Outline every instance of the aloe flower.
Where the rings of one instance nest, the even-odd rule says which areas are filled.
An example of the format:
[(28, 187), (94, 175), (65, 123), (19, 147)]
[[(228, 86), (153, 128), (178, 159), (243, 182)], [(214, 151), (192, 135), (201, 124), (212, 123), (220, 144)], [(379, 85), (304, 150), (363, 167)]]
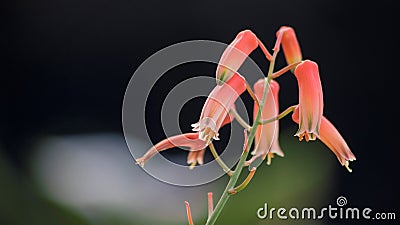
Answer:
[[(136, 160), (136, 164), (138, 164), (142, 166), (143, 167), (146, 162), (155, 155), (159, 152), (162, 151), (175, 147), (187, 147), (189, 148), (191, 152), (196, 152), (201, 151), (207, 147), (205, 141), (198, 139), (198, 134), (196, 133), (186, 133), (184, 134), (176, 135), (163, 140), (158, 143), (150, 148), (145, 154), (143, 157), (139, 158)], [(202, 164), (202, 159), (201, 162)]]
[(300, 141), (305, 137), (306, 141), (315, 140), (319, 135), (320, 126), (323, 112), (323, 96), (321, 83), (317, 64), (309, 60), (305, 60), (297, 66), (294, 72), (298, 82), (299, 92), (299, 129), (295, 135), (298, 136)]
[[(335, 154), (341, 165), (346, 167), (351, 173), (353, 171), (349, 167), (349, 161), (357, 160), (351, 151), (344, 139), (339, 132), (335, 127), (328, 119), (323, 116), (321, 122), (320, 132), (319, 139)], [(296, 108), (295, 112), (293, 113), (292, 118), (294, 122), (299, 123), (299, 108)]]
[(216, 76), (217, 84), (221, 85), (232, 77), (237, 71), (251, 52), (257, 48), (258, 44), (258, 40), (256, 36), (252, 31), (248, 30), (244, 30), (238, 34), (231, 44), (226, 48), (221, 57), (216, 71)]
[[(283, 158), (284, 154), (281, 149), (278, 141), (279, 127), (279, 121), (278, 120), (265, 124), (260, 124), (257, 128), (255, 135), (255, 147), (252, 153), (253, 157), (245, 163), (248, 165), (252, 162), (257, 158), (261, 156), (263, 160), (268, 156), (267, 164), (270, 165), (272, 159), (275, 153)], [(271, 80), (270, 85), (270, 89), (266, 98), (264, 107), (261, 116), (261, 120), (269, 119), (276, 117), (279, 113), (279, 109), (278, 96), (280, 87), (277, 81)], [(260, 79), (254, 84), (254, 88), (255, 94), (258, 100), (261, 101), (264, 91), (265, 79)], [(257, 104), (254, 104), (253, 118), (256, 118), (259, 108)]]
[(282, 26), (278, 31), (276, 34), (278, 36), (282, 31), (283, 33), (281, 42), (284, 54), (288, 65), (294, 63), (302, 61), (302, 55), (299, 43), (298, 42), (294, 29), (291, 27), (286, 26)]
[(218, 140), (218, 132), (230, 110), (233, 106), (238, 97), (246, 90), (246, 84), (245, 80), (242, 76), (237, 73), (235, 73), (227, 82), (220, 86), (217, 85), (211, 92), (208, 97), (203, 107), (200, 118), (198, 123), (192, 124), (193, 131), (198, 131), (199, 139), (205, 141), (208, 145), (211, 141), (211, 139)]
[[(202, 165), (205, 151), (207, 145), (205, 141), (198, 138), (200, 134), (196, 133), (183, 133), (185, 134), (176, 135), (165, 139), (153, 146), (145, 153), (143, 157), (137, 159), (135, 162), (143, 167), (146, 162), (156, 154), (161, 151), (176, 147), (188, 147), (190, 151), (187, 158), (187, 163), (191, 165), (191, 170), (197, 163)], [(221, 126), (231, 123), (234, 118), (231, 114), (228, 114), (223, 121)], [(235, 108), (234, 104), (232, 108)]]

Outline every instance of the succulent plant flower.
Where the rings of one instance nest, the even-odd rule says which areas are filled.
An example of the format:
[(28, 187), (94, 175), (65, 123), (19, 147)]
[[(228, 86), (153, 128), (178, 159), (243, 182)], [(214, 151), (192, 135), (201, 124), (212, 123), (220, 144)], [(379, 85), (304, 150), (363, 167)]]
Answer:
[[(285, 156), (281, 149), (278, 141), (279, 127), (279, 120), (274, 121), (266, 124), (260, 124), (257, 128), (255, 135), (255, 147), (252, 153), (253, 157), (245, 163), (248, 165), (252, 162), (257, 158), (261, 156), (263, 160), (268, 156), (267, 164), (269, 165), (271, 163), (271, 159), (276, 154), (282, 157)], [(270, 85), (270, 89), (267, 96), (265, 101), (265, 105), (261, 114), (261, 119), (268, 119), (276, 117), (279, 113), (279, 104), (278, 100), (279, 88), (280, 88), (278, 82), (271, 80)], [(265, 79), (260, 79), (254, 84), (254, 88), (255, 94), (258, 100), (261, 101), (264, 91)], [(255, 118), (259, 109), (258, 105), (254, 103), (254, 118)]]
[(230, 45), (226, 48), (221, 57), (216, 71), (216, 80), (218, 85), (221, 85), (232, 77), (237, 71), (243, 63), (250, 53), (256, 49), (258, 45), (258, 40), (256, 36), (252, 31), (248, 30), (244, 30), (237, 34), (237, 35)]
[(306, 141), (314, 140), (319, 136), (319, 132), (320, 128), (323, 111), (323, 95), (321, 82), (318, 69), (318, 65), (314, 62), (309, 60), (305, 60), (298, 65), (297, 66), (294, 72), (298, 82), (299, 92), (299, 129), (295, 135), (298, 136), (300, 141), (305, 137)]
[[(294, 29), (291, 27), (286, 26), (282, 26), (277, 32), (277, 37), (282, 31), (283, 33), (281, 42), (286, 61), (288, 65), (294, 63), (302, 61), (302, 55), (299, 43), (298, 42)], [(294, 68), (292, 71), (293, 72)]]
[[(185, 134), (176, 135), (165, 139), (153, 146), (145, 153), (143, 157), (137, 159), (135, 162), (143, 167), (146, 162), (156, 154), (161, 151), (176, 147), (189, 147), (189, 153), (187, 159), (187, 163), (191, 165), (190, 168), (191, 170), (197, 163), (201, 165), (203, 164), (204, 160), (203, 161), (205, 150), (207, 146), (205, 141), (199, 139), (199, 133), (183, 133)], [(221, 126), (231, 123), (234, 118), (231, 114), (228, 114), (223, 121)], [(232, 108), (236, 107), (233, 104)]]
[[(349, 172), (353, 171), (349, 168), (349, 161), (357, 160), (351, 151), (344, 139), (339, 132), (335, 127), (328, 119), (323, 116), (321, 122), (319, 138), (336, 156), (340, 163), (347, 168)], [(292, 116), (293, 122), (299, 123), (299, 109), (297, 107)]]
[[(198, 139), (198, 134), (196, 133), (183, 133), (185, 134), (176, 135), (165, 139), (153, 146), (145, 153), (143, 157), (136, 159), (136, 164), (138, 164), (142, 166), (143, 167), (146, 162), (155, 155), (159, 152), (162, 151), (175, 147), (188, 147), (190, 150), (190, 152), (197, 152), (201, 151), (207, 147), (205, 141)], [(192, 154), (190, 158), (192, 159), (192, 158), (198, 161), (198, 155), (197, 153), (195, 158)], [(202, 160), (198, 162), (200, 163), (201, 162), (202, 164)]]
[(199, 139), (205, 141), (208, 146), (212, 139), (218, 140), (218, 132), (230, 110), (233, 106), (238, 97), (246, 90), (246, 82), (244, 78), (236, 72), (227, 82), (220, 86), (217, 85), (211, 92), (208, 97), (203, 107), (199, 121), (193, 125), (192, 123), (193, 131), (198, 131)]

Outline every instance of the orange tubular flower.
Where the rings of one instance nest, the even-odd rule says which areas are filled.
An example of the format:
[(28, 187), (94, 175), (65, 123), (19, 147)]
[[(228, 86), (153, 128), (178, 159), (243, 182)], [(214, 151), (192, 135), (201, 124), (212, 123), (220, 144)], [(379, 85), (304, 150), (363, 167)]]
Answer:
[(212, 139), (218, 140), (218, 132), (230, 110), (233, 106), (236, 100), (246, 89), (246, 83), (244, 78), (237, 73), (235, 73), (227, 82), (220, 86), (216, 86), (211, 92), (206, 101), (203, 107), (201, 115), (198, 123), (192, 124), (193, 131), (199, 131), (199, 139), (205, 141), (208, 145)]
[[(349, 167), (349, 161), (357, 160), (351, 151), (344, 139), (338, 131), (330, 121), (324, 117), (322, 117), (320, 130), (320, 134), (319, 139), (335, 154), (342, 166), (345, 166), (349, 172), (353, 172)], [(298, 106), (292, 116), (293, 121), (299, 124), (299, 109)]]
[(302, 61), (302, 55), (299, 43), (298, 42), (296, 35), (293, 28), (286, 26), (282, 26), (278, 31), (276, 34), (277, 36), (282, 32), (284, 33), (283, 34), (281, 42), (284, 54), (288, 65), (294, 63)]
[[(255, 147), (252, 153), (253, 157), (245, 163), (248, 165), (252, 162), (257, 158), (261, 156), (263, 160), (268, 156), (267, 164), (270, 165), (271, 161), (270, 159), (274, 157), (274, 153), (282, 157), (285, 156), (281, 149), (278, 141), (279, 127), (279, 121), (277, 120), (270, 123), (264, 124), (260, 124), (257, 128), (255, 136)], [(278, 101), (279, 85), (277, 81), (271, 80), (270, 85), (270, 91), (269, 91), (265, 101), (265, 106), (262, 111), (261, 118), (262, 120), (276, 117), (279, 113), (279, 105)], [(260, 79), (254, 84), (254, 88), (255, 94), (258, 100), (261, 101), (263, 95), (264, 89), (265, 79)], [(254, 118), (256, 117), (259, 109), (258, 105), (254, 103)]]
[[(184, 134), (176, 135), (163, 140), (158, 143), (152, 147), (147, 151), (143, 157), (137, 159), (135, 162), (143, 167), (146, 162), (156, 154), (161, 151), (163, 151), (175, 147), (189, 147), (190, 151), (187, 158), (187, 163), (191, 164), (190, 169), (193, 169), (196, 163), (202, 165), (205, 151), (207, 145), (205, 141), (199, 139), (199, 133), (186, 133)], [(228, 114), (223, 121), (221, 126), (231, 123), (235, 116)], [(233, 104), (232, 108), (236, 107)]]
[(216, 71), (216, 80), (218, 85), (221, 85), (228, 80), (234, 75), (250, 53), (257, 48), (258, 44), (258, 40), (256, 36), (252, 31), (248, 30), (243, 30), (245, 31), (240, 32), (233, 41), (226, 49), (223, 53), (220, 59), (219, 64)]
[[(196, 152), (203, 151), (207, 146), (205, 142), (205, 141), (198, 139), (198, 134), (196, 133), (186, 133), (184, 134), (176, 135), (163, 140), (158, 143), (152, 147), (147, 151), (143, 157), (139, 158), (136, 160), (136, 164), (138, 164), (142, 166), (143, 167), (146, 162), (156, 154), (161, 151), (175, 147), (189, 147), (191, 152)], [(202, 164), (202, 160), (198, 162), (200, 163), (198, 164)], [(193, 158), (193, 156), (190, 157)]]
[(320, 126), (323, 112), (323, 96), (321, 83), (317, 64), (309, 60), (305, 60), (297, 66), (294, 72), (298, 82), (299, 90), (299, 129), (295, 135), (298, 136), (300, 141), (305, 137), (307, 141), (311, 140), (315, 140), (319, 135)]

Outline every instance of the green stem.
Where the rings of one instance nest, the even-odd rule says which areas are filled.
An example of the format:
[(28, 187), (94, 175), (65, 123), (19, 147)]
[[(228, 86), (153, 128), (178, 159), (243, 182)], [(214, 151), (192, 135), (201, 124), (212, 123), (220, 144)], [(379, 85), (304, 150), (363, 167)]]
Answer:
[(223, 193), (214, 209), (213, 213), (212, 214), (207, 221), (206, 225), (213, 225), (216, 221), (221, 212), (230, 196), (229, 191), (230, 189), (234, 187), (236, 183), (243, 168), (243, 166), (249, 152), (250, 151), (244, 151), (237, 165), (237, 167), (230, 179)]
[[(260, 106), (255, 119), (253, 125), (250, 130), (246, 147), (241, 156), (235, 170), (230, 178), (230, 179), (212, 214), (208, 219), (206, 225), (213, 225), (216, 221), (222, 211), (230, 196), (229, 191), (234, 188), (241, 173), (244, 167), (245, 162), (249, 153), (249, 149), (251, 148), (259, 122), (261, 118), (261, 113), (264, 107), (265, 102), (269, 89), (269, 84), (272, 78), (273, 71), (277, 54), (279, 50), (279, 46), (277, 42), (274, 48), (274, 52), (271, 58), (267, 77), (266, 78), (262, 100), (260, 103)], [(281, 37), (280, 36), (276, 42), (280, 41)]]
[(289, 107), (281, 113), (275, 117), (269, 119), (263, 120), (258, 123), (262, 124), (266, 124), (274, 121), (279, 120), (286, 116), (288, 114), (296, 109), (297, 105), (294, 105)]
[(271, 75), (273, 79), (274, 79), (280, 76), (290, 70), (295, 67), (300, 63), (302, 62), (296, 62), (294, 63), (293, 63), (289, 65), (288, 65), (280, 70), (276, 72)]
[(232, 108), (231, 110), (230, 108), (230, 113), (234, 116), (237, 122), (244, 128), (249, 131), (251, 128), (251, 126), (238, 114), (236, 110)]
[(270, 53), (268, 51), (264, 44), (257, 38), (258, 44), (265, 56), (266, 56), (267, 60), (271, 61), (272, 57)]
[(212, 142), (211, 142), (209, 146), (211, 152), (216, 161), (224, 171), (225, 172), (226, 172), (228, 176), (232, 176), (232, 172), (233, 173), (230, 169), (222, 160), (219, 156)]
[(252, 90), (251, 87), (247, 81), (246, 82), (246, 89), (251, 97), (255, 103), (259, 108), (259, 102), (255, 94)]
[(236, 187), (229, 190), (229, 194), (235, 194), (244, 189), (245, 189), (245, 188), (249, 183), (253, 177), (256, 171), (256, 167), (252, 167), (252, 168), (249, 173), (245, 180), (239, 185)]

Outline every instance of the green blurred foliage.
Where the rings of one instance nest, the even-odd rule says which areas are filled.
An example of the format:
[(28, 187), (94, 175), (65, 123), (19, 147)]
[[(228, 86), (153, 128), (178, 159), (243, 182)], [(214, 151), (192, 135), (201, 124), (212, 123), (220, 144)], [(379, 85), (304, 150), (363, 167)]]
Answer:
[[(258, 219), (256, 213), (259, 208), (264, 206), (264, 202), (268, 204), (268, 208), (278, 208), (283, 207), (287, 209), (294, 207), (300, 208), (305, 207), (314, 207), (318, 210), (319, 208), (331, 203), (332, 199), (336, 199), (337, 195), (332, 198), (329, 194), (335, 184), (333, 169), (343, 169), (343, 172), (347, 172), (338, 163), (333, 153), (319, 141), (311, 142), (299, 142), (297, 138), (292, 135), (296, 132), (295, 128), (292, 128), (280, 133), (280, 141), (281, 147), (285, 154), (283, 158), (277, 156), (272, 159), (271, 165), (267, 165), (265, 161), (258, 167), (255, 175), (249, 185), (241, 192), (231, 197), (228, 202), (217, 221), (218, 225), (230, 224), (320, 224), (324, 221), (314, 220), (279, 220), (275, 214), (272, 220), (268, 218), (264, 220)], [(248, 174), (244, 172), (240, 180), (243, 180)], [(204, 224), (205, 220), (195, 222), (195, 224)]]
[[(346, 172), (338, 163), (334, 155), (319, 141), (311, 142), (299, 142), (297, 138), (293, 136), (295, 127), (281, 132), (280, 143), (285, 154), (283, 158), (277, 156), (272, 159), (272, 163), (269, 167), (265, 161), (259, 166), (253, 179), (246, 189), (230, 198), (216, 224), (320, 224), (324, 221), (314, 220), (279, 220), (275, 214), (272, 220), (268, 218), (264, 220), (257, 219), (256, 211), (267, 202), (269, 209), (283, 207), (287, 209), (294, 207), (300, 208), (305, 207), (314, 207), (318, 209), (328, 204), (338, 196), (329, 196), (330, 191), (335, 185), (334, 169), (341, 169)], [(94, 219), (88, 219), (76, 209), (71, 209), (45, 195), (30, 179), (13, 168), (0, 151), (0, 184), (1, 188), (0, 197), (0, 224), (15, 225), (89, 225), (93, 224), (108, 225), (153, 224), (151, 211), (146, 215), (137, 215), (137, 220), (132, 221), (132, 217), (127, 217), (119, 213), (117, 209), (103, 209), (95, 212)], [(221, 187), (220, 191), (214, 191), (214, 204), (216, 204), (220, 193), (225, 187)], [(206, 209), (204, 209), (203, 219), (194, 222), (196, 224), (204, 224), (206, 220)], [(246, 168), (240, 180), (244, 179), (247, 175)], [(182, 216), (186, 213), (182, 203)], [(205, 193), (192, 193), (206, 196)], [(219, 179), (227, 180), (227, 176)], [(204, 196), (204, 205), (207, 200)], [(158, 207), (156, 202), (153, 207)]]
[(36, 185), (25, 176), (18, 171), (10, 164), (1, 150), (0, 151), (0, 185), (1, 189), (0, 194), (0, 224), (11, 225), (90, 225), (92, 224), (78, 213), (68, 209), (48, 198), (37, 189)]

